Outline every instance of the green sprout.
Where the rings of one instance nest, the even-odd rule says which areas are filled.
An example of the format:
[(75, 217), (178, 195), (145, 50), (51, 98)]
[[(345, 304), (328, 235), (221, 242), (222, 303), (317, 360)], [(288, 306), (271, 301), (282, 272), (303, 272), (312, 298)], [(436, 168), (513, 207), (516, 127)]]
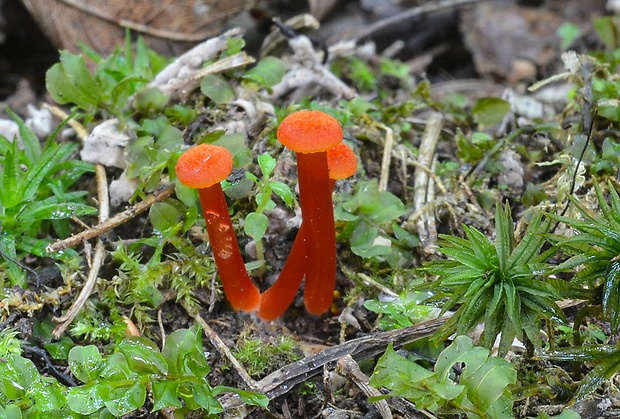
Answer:
[(85, 204), (83, 199), (87, 191), (70, 191), (83, 174), (93, 171), (93, 165), (72, 158), (79, 144), (69, 142), (57, 144), (52, 136), (42, 146), (36, 136), (17, 115), (12, 114), (19, 126), (20, 134), (24, 148), (20, 148), (18, 139), (8, 139), (0, 136), (0, 181), (2, 185), (0, 189), (0, 250), (8, 263), (8, 277), (12, 284), (25, 286), (25, 277), (22, 270), (23, 265), (12, 262), (28, 254), (44, 257), (63, 258), (63, 254), (50, 254), (45, 249), (52, 239), (40, 237), (40, 231), (47, 231), (44, 225), (51, 227), (59, 237), (66, 237), (70, 234), (69, 217), (96, 214), (96, 209)]
[(507, 354), (515, 337), (539, 344), (540, 319), (563, 319), (563, 312), (554, 301), (560, 299), (559, 291), (539, 277), (550, 270), (545, 261), (556, 249), (541, 253), (550, 222), (540, 214), (534, 215), (521, 241), (515, 245), (513, 222), (509, 209), (497, 204), (495, 217), (496, 239), (494, 245), (482, 232), (464, 225), (466, 239), (442, 234), (440, 252), (449, 258), (429, 262), (422, 269), (438, 278), (426, 286), (436, 293), (434, 299), (446, 298), (442, 307), (442, 314), (457, 306), (453, 315), (440, 330), (437, 337), (442, 340), (454, 333), (461, 335), (467, 333), (484, 321), (484, 331), (481, 342), (484, 347), (491, 348), (500, 332), (499, 355)]
[(620, 198), (610, 181), (608, 182), (609, 196), (612, 205), (608, 204), (597, 182), (593, 182), (602, 216), (594, 216), (573, 197), (569, 197), (578, 210), (583, 220), (572, 218), (552, 215), (551, 217), (577, 230), (578, 234), (565, 238), (556, 237), (558, 246), (566, 252), (572, 255), (569, 259), (557, 266), (555, 272), (572, 271), (575, 267), (583, 266), (572, 278), (573, 284), (584, 285), (600, 297), (602, 311), (609, 319), (612, 333), (619, 333), (620, 324)]

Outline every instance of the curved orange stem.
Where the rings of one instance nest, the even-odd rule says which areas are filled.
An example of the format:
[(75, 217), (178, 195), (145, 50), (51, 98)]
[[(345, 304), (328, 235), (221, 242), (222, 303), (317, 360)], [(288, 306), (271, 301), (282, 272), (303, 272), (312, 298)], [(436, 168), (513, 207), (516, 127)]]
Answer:
[[(306, 273), (306, 223), (302, 222), (296, 236), (290, 252), (280, 274), (272, 286), (267, 290), (261, 294), (261, 301), (258, 313), (259, 318), (266, 321), (270, 321), (282, 315), (286, 311), (293, 301), (298, 291), (302, 281)], [(330, 179), (330, 189), (333, 191), (337, 180)]]
[(304, 224), (302, 223), (296, 237), (286, 261), (280, 274), (275, 282), (268, 290), (261, 294), (261, 300), (258, 312), (258, 316), (263, 320), (268, 321), (272, 320), (282, 315), (290, 305), (294, 299), (306, 273), (306, 242)]
[(230, 216), (228, 212), (228, 208), (224, 194), (219, 183), (207, 188), (198, 189), (199, 196), (214, 257), (224, 289), (224, 294), (235, 310), (251, 312), (259, 308), (260, 300), (260, 291), (249, 277), (241, 254)]

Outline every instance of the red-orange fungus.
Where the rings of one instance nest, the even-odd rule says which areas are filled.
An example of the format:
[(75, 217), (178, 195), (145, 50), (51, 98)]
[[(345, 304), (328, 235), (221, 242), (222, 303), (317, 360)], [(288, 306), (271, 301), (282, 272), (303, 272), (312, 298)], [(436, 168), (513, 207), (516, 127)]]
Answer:
[(181, 183), (187, 186), (198, 189), (199, 196), (215, 261), (222, 283), (226, 297), (234, 308), (241, 311), (251, 312), (257, 310), (260, 303), (260, 291), (248, 276), (233, 227), (225, 197), (220, 184), (232, 171), (233, 157), (225, 148), (213, 145), (203, 144), (189, 149), (178, 159), (176, 167), (176, 174)]
[[(284, 119), (277, 132), (278, 139), (285, 145), (297, 152), (299, 187), (303, 221), (288, 258), (280, 275), (272, 287), (262, 294), (258, 316), (265, 320), (271, 320), (284, 313), (293, 300), (305, 274), (306, 278), (304, 302), (308, 311), (314, 314), (320, 314), (328, 310), (331, 304), (333, 291), (335, 287), (336, 257), (335, 231), (331, 195), (335, 184), (335, 180), (350, 176), (355, 172), (358, 163), (351, 148), (341, 149), (342, 129), (336, 119), (320, 111), (300, 111), (290, 115)], [(355, 162), (353, 171), (351, 162)]]

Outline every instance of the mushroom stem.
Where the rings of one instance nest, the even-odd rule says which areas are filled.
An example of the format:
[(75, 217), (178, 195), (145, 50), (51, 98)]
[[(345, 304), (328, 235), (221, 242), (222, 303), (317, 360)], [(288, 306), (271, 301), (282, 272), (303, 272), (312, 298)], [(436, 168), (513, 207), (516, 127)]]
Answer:
[(209, 187), (198, 189), (200, 201), (206, 223), (207, 231), (213, 252), (215, 261), (222, 283), (225, 296), (236, 310), (251, 312), (256, 310), (260, 303), (260, 292), (247, 273), (229, 213), (225, 197), (221, 185), (217, 183)]
[(306, 273), (306, 240), (305, 223), (302, 223), (281, 272), (274, 284), (267, 290), (261, 294), (261, 300), (258, 312), (259, 318), (266, 321), (271, 321), (282, 315), (292, 303)]
[[(306, 281), (304, 295), (304, 302), (307, 310), (313, 314), (321, 314), (330, 308), (336, 281), (336, 244), (334, 218), (331, 197), (333, 188), (330, 182), (328, 151), (342, 143), (343, 135), (342, 127), (335, 118), (321, 111), (303, 110), (291, 114), (284, 118), (277, 130), (276, 136), (283, 145), (296, 152), (297, 156), (299, 195), (305, 232), (301, 241), (305, 243), (306, 263)], [(297, 278), (289, 280), (291, 285), (300, 282), (299, 273)], [(289, 298), (292, 291), (287, 288)], [(288, 279), (283, 282), (289, 283)]]
[[(306, 273), (307, 263), (306, 251), (307, 231), (307, 223), (303, 222), (300, 226), (288, 256), (280, 274), (272, 286), (267, 290), (261, 294), (261, 301), (258, 313), (259, 318), (266, 321), (271, 321), (282, 315), (286, 311), (293, 301), (300, 287)], [(330, 191), (334, 189), (336, 183), (336, 179), (330, 179)]]
[(300, 194), (300, 203), (305, 229), (306, 259), (312, 263), (306, 263), (306, 279), (304, 293), (304, 302), (307, 310), (313, 314), (321, 314), (330, 308), (332, 300), (336, 277), (336, 237), (332, 198), (332, 188), (330, 182), (326, 152), (317, 152), (315, 153), (297, 153), (298, 179)]

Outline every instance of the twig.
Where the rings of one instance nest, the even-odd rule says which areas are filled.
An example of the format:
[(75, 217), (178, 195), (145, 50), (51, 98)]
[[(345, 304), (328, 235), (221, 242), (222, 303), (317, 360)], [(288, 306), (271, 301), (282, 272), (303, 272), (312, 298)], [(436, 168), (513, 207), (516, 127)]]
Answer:
[[(52, 332), (53, 336), (56, 340), (62, 335), (81, 310), (84, 305), (93, 291), (101, 267), (105, 259), (106, 251), (102, 240), (98, 237), (97, 241), (91, 267), (88, 275), (87, 280), (75, 301), (63, 316), (52, 319), (59, 323)], [(109, 216), (109, 203), (107, 183), (107, 179), (105, 169), (101, 164), (96, 164), (96, 176), (98, 189), (99, 211), (99, 222), (105, 222)]]
[[(400, 161), (401, 168), (400, 179), (402, 185), (408, 185), (408, 167), (407, 163), (410, 152), (404, 145), (399, 145), (394, 148), (393, 153)], [(409, 194), (409, 188), (404, 187), (403, 190), (404, 198), (404, 202), (409, 202), (410, 197)]]
[[(431, 335), (445, 323), (450, 318), (446, 316), (409, 327), (379, 333), (352, 340), (340, 345), (332, 347), (279, 369), (256, 383), (256, 389), (264, 394), (271, 400), (287, 393), (296, 385), (304, 382), (322, 372), (324, 364), (329, 368), (333, 368), (336, 362), (345, 355), (350, 355), (357, 360), (370, 358), (383, 352), (389, 343), (393, 343), (397, 347), (413, 342)], [(236, 395), (227, 394), (218, 399), (226, 411), (243, 405), (243, 401)]]
[(379, 183), (378, 187), (379, 191), (386, 191), (389, 178), (389, 171), (391, 163), (391, 159), (393, 146), (393, 130), (389, 127), (383, 124), (378, 124), (378, 126), (386, 131), (383, 153)]
[(367, 284), (372, 286), (378, 289), (383, 293), (393, 297), (398, 297), (398, 294), (394, 293), (392, 290), (376, 281), (369, 276), (363, 273), (358, 273), (358, 277)]
[[(39, 372), (51, 375), (64, 385), (70, 387), (74, 387), (78, 385), (70, 375), (66, 374), (59, 368), (54, 365), (49, 357), (47, 352), (45, 349), (25, 344), (21, 344), (21, 348), (26, 356), (31, 359), (34, 357), (38, 357), (42, 366), (38, 366)], [(36, 361), (35, 364), (39, 364)]]
[(291, 63), (290, 67), (280, 82), (272, 87), (271, 98), (276, 99), (281, 97), (290, 92), (295, 91), (299, 94), (299, 89), (317, 85), (336, 96), (340, 96), (346, 99), (351, 99), (357, 96), (357, 92), (346, 84), (332, 73), (323, 63), (322, 54), (316, 52), (311, 40), (306, 35), (297, 35), (293, 33), (293, 37), (289, 39), (289, 45), (294, 52), (291, 58)]
[(177, 95), (182, 97), (186, 96), (199, 85), (200, 81), (193, 78), (197, 71), (201, 68), (203, 63), (218, 56), (223, 51), (227, 48), (229, 41), (234, 38), (241, 38), (245, 32), (239, 28), (233, 28), (218, 36), (208, 39), (189, 50), (177, 58), (163, 70), (156, 75), (153, 81), (148, 84), (149, 87), (157, 87), (164, 93), (168, 95)]
[[(443, 119), (440, 113), (432, 112), (429, 116), (424, 134), (419, 149), (418, 163), (414, 175), (414, 214), (422, 210), (427, 204), (432, 202), (431, 197), (435, 196), (431, 191), (434, 187), (434, 183), (432, 179), (429, 175), (430, 169), (433, 163), (435, 152), (441, 132), (443, 124)], [(418, 235), (421, 241), (426, 246), (431, 245), (437, 240), (434, 214), (430, 211), (424, 211), (418, 219), (416, 223)], [(410, 218), (406, 223), (410, 224), (414, 221)], [(426, 168), (422, 171), (419, 166)]]
[[(88, 135), (86, 128), (80, 123), (74, 119), (70, 119), (67, 123), (76, 133), (77, 137), (83, 142), (83, 141)], [(43, 103), (42, 107), (50, 111), (54, 115), (63, 120), (67, 119), (69, 116), (66, 112), (57, 106)]]
[(157, 318), (161, 336), (161, 346), (163, 347), (165, 346), (166, 338), (166, 334), (165, 329), (163, 323), (162, 315), (162, 311), (160, 308), (157, 313)]
[(439, 0), (437, 1), (429, 1), (420, 6), (409, 9), (388, 18), (379, 21), (370, 25), (359, 33), (355, 35), (354, 40), (359, 41), (369, 37), (376, 33), (387, 28), (393, 27), (397, 27), (405, 21), (413, 20), (414, 19), (421, 15), (446, 9), (454, 8), (490, 0)]
[[(426, 222), (427, 234), (427, 246), (428, 244), (432, 245), (437, 242), (438, 238), (437, 223), (436, 225), (435, 211), (436, 205), (433, 205), (433, 208), (426, 213), (428, 217)], [(426, 197), (427, 203), (434, 204), (435, 202), (435, 186), (434, 181), (435, 177), (431, 176), (428, 183), (427, 193)], [(432, 160), (430, 172), (434, 174), (437, 164), (437, 155), (434, 155)]]
[(406, 163), (427, 172), (428, 176), (430, 176), (437, 187), (443, 195), (447, 195), (448, 191), (442, 181), (440, 177), (436, 174), (434, 169), (423, 165), (416, 161), (408, 158), (406, 161)]
[[(348, 354), (338, 360), (336, 370), (337, 373), (353, 382), (368, 398), (382, 396), (382, 393), (369, 385), (369, 379), (363, 374), (355, 360)], [(393, 417), (388, 404), (386, 400), (382, 399), (375, 402), (374, 403), (383, 419), (392, 419)]]
[(192, 318), (202, 327), (213, 346), (229, 361), (250, 390), (255, 391), (260, 391), (259, 384), (249, 375), (245, 369), (232, 354), (226, 345), (217, 334), (201, 316), (198, 312), (192, 309), (184, 303), (181, 303), (183, 307)]
[(122, 212), (90, 228), (65, 239), (57, 241), (46, 248), (46, 252), (56, 252), (76, 245), (84, 241), (96, 237), (127, 222), (150, 208), (153, 204), (166, 198), (174, 192), (174, 185), (170, 183), (157, 192), (148, 196), (142, 201)]

